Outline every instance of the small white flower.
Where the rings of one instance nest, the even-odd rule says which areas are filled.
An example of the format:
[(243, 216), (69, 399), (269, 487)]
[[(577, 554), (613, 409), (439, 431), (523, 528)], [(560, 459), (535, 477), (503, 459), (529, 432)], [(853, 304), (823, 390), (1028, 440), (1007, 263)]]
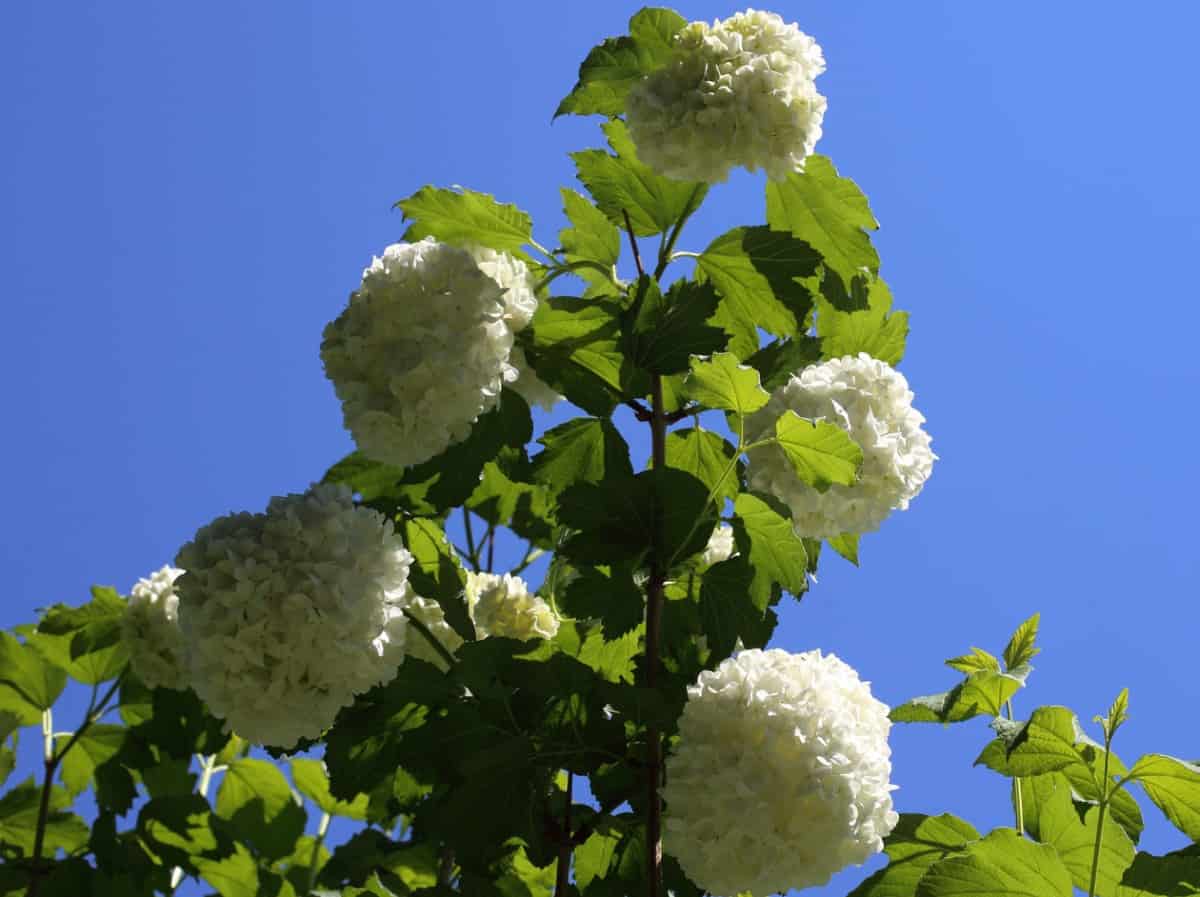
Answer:
[(664, 849), (676, 858), (694, 884), (718, 896), (748, 892), (756, 897), (827, 883), (832, 874), (851, 864), (860, 864), (883, 848), (882, 840), (899, 821), (891, 802), (888, 707), (876, 700), (851, 667), (832, 655), (751, 649), (725, 660), (715, 671), (703, 671), (690, 691), (681, 719), (678, 744), (666, 765)]
[(701, 565), (710, 566), (728, 559), (733, 556), (735, 548), (734, 536), (732, 527), (727, 524), (719, 524), (713, 531), (701, 555)]
[[(414, 597), (406, 607), (409, 612), (426, 626), (432, 636), (451, 654), (455, 653), (464, 641), (449, 624), (439, 603), (431, 599)], [(444, 671), (449, 666), (444, 658), (429, 641), (425, 635), (410, 625), (406, 640), (405, 654), (425, 661)]]
[(413, 597), (407, 580), (412, 559), (390, 522), (376, 511), (355, 506), (348, 488), (324, 483), (303, 494), (273, 498), (264, 514), (241, 513), (217, 518), (180, 549), (175, 562), (187, 571), (177, 582), (179, 622), (189, 683), (217, 717), (248, 741), (284, 747), (321, 734), (354, 696), (391, 678), (402, 659), (407, 628), (402, 609)]
[(893, 510), (905, 510), (927, 481), (937, 456), (931, 450), (931, 437), (921, 428), (926, 419), (912, 406), (913, 395), (903, 375), (885, 363), (862, 353), (806, 367), (776, 389), (767, 405), (747, 419), (747, 439), (751, 441), (773, 434), (776, 421), (789, 409), (804, 418), (832, 423), (846, 431), (864, 452), (859, 480), (850, 486), (832, 485), (822, 493), (801, 481), (785, 454), (776, 444), (749, 450), (747, 469), (751, 488), (773, 494), (790, 508), (795, 533), (800, 537), (828, 538), (845, 533), (860, 534), (876, 530)]
[(167, 565), (145, 578), (139, 580), (133, 587), (121, 622), (123, 638), (130, 650), (130, 661), (138, 678), (151, 688), (160, 687), (182, 690), (189, 686), (183, 668), (183, 644), (178, 622), (177, 610), (179, 599), (175, 591), (175, 582), (184, 570)]
[(827, 100), (816, 90), (815, 79), (826, 67), (821, 49), (814, 39), (772, 13), (749, 10), (710, 25), (693, 21), (676, 36), (674, 59), (635, 85), (627, 98), (627, 123), (640, 160), (666, 178), (711, 182), (724, 181), (733, 167), (763, 168), (773, 181), (802, 169), (819, 138)]
[(560, 623), (554, 611), (543, 599), (529, 592), (525, 580), (510, 574), (468, 573), (466, 590), (467, 602), (474, 620), (477, 635), (481, 638), (493, 636), (525, 640), (534, 638), (551, 639), (557, 634)]

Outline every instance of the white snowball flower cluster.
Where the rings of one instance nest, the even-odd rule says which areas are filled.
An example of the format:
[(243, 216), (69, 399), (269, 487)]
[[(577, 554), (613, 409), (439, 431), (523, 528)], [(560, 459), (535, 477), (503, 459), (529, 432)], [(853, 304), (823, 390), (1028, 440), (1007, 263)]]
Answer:
[(725, 181), (731, 168), (742, 165), (752, 171), (762, 168), (773, 181), (802, 169), (820, 136), (826, 100), (816, 89), (815, 78), (826, 69), (823, 54), (815, 40), (773, 13), (749, 10), (709, 26), (702, 22), (691, 23), (677, 35), (674, 59), (635, 85), (627, 98), (627, 123), (640, 160), (666, 178), (711, 182)]
[(362, 452), (372, 459), (402, 467), (420, 464), (465, 438), (480, 415), (497, 405), (503, 385), (517, 381), (518, 371), (510, 362), (514, 331), (527, 325), (537, 303), (531, 290), (505, 290), (486, 270), (517, 277), (514, 260), (480, 249), (481, 263), (469, 251), (427, 238), (413, 244), (393, 244), (364, 271), (362, 283), (343, 312), (325, 328), (321, 351), (324, 367), (342, 403), (344, 421)]
[[(504, 252), (499, 252), (485, 247), (471, 246), (468, 250), (482, 271), (503, 290), (506, 307), (505, 319), (513, 333), (520, 332), (530, 323), (537, 307), (533, 281), (525, 263)], [(529, 365), (520, 346), (513, 345), (508, 361), (516, 372), (516, 379), (508, 385), (532, 406), (536, 405), (548, 411), (563, 397), (538, 378)]]
[(882, 849), (882, 840), (899, 820), (891, 801), (888, 707), (874, 698), (853, 669), (833, 655), (753, 649), (725, 660), (716, 670), (701, 673), (681, 714), (679, 742), (666, 767), (664, 849), (675, 857), (694, 884), (719, 896), (748, 892), (758, 897), (826, 883), (832, 874), (851, 864), (859, 864)]
[(543, 599), (532, 593), (523, 579), (510, 574), (468, 573), (466, 590), (467, 600), (475, 625), (477, 635), (481, 638), (493, 636), (525, 640), (534, 638), (551, 639), (557, 634), (560, 622), (554, 611)]
[(773, 434), (776, 421), (789, 409), (804, 418), (825, 421), (843, 428), (862, 449), (864, 458), (859, 480), (851, 486), (832, 485), (822, 493), (802, 482), (781, 449), (776, 444), (760, 447), (747, 452), (750, 487), (775, 495), (789, 507), (797, 536), (826, 539), (840, 534), (873, 532), (894, 509), (905, 510), (929, 477), (936, 456), (931, 450), (931, 437), (921, 428), (926, 419), (912, 405), (913, 395), (904, 376), (884, 362), (862, 353), (806, 367), (774, 391), (769, 403), (747, 420), (747, 436), (750, 441)]
[(183, 643), (178, 621), (177, 609), (179, 600), (175, 590), (175, 582), (185, 571), (168, 565), (140, 580), (132, 588), (121, 623), (123, 639), (129, 648), (131, 664), (136, 675), (150, 688), (161, 687), (182, 690), (189, 686), (183, 667)]
[(726, 560), (733, 556), (735, 548), (733, 528), (727, 524), (719, 524), (713, 531), (701, 555), (701, 564), (706, 567)]
[(301, 739), (318, 737), (355, 695), (391, 678), (402, 659), (407, 625), (401, 609), (413, 598), (407, 580), (412, 559), (390, 522), (376, 511), (355, 506), (348, 488), (325, 483), (302, 494), (273, 498), (263, 514), (240, 513), (218, 518), (198, 531), (193, 540), (181, 548), (175, 562), (187, 571), (176, 583), (187, 671), (192, 688), (233, 731), (252, 742), (287, 747)]

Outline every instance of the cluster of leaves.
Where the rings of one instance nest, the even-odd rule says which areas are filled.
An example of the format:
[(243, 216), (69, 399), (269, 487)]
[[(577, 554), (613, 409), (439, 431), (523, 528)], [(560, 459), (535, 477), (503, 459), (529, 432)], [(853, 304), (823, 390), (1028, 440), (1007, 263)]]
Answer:
[(1128, 768), (1111, 748), (1115, 735), (1127, 719), (1128, 694), (1123, 690), (1104, 717), (1096, 717), (1103, 739), (1099, 742), (1088, 736), (1075, 714), (1065, 706), (1039, 706), (1024, 720), (1013, 719), (1012, 698), (1026, 683), (1037, 648), (1035, 644), (1039, 620), (1037, 614), (1018, 627), (1000, 658), (978, 648), (945, 662), (965, 677), (947, 692), (916, 698), (895, 708), (890, 716), (898, 723), (956, 723), (988, 716), (995, 734), (974, 762), (1011, 779), (1015, 828), (999, 828), (982, 837), (971, 824), (952, 815), (905, 814), (886, 841), (888, 866), (871, 876), (852, 892), (852, 897), (948, 897), (965, 893), (1019, 893), (1037, 897), (1066, 897), (1076, 889), (1102, 897), (1164, 897), (1200, 893), (1200, 843), (1159, 857), (1136, 849), (1145, 823), (1130, 786), (1137, 784), (1175, 827), (1194, 842), (1200, 842), (1200, 765), (1161, 754), (1148, 754)]
[[(620, 113), (629, 83), (660, 62), (684, 19), (666, 10), (644, 10), (632, 19), (629, 34), (595, 48), (559, 113), (603, 114), (607, 147), (572, 154), (584, 192), (562, 190), (567, 225), (551, 251), (535, 241), (529, 215), (482, 193), (426, 187), (397, 204), (411, 224), (405, 238), (480, 244), (524, 259), (540, 281), (538, 313), (518, 338), (536, 374), (584, 413), (533, 438), (531, 410), (515, 393), (479, 419), (468, 438), (428, 462), (401, 471), (352, 453), (325, 474), (394, 520), (415, 560), (411, 576), (416, 593), (436, 601), (463, 642), (447, 672), (410, 658), (392, 681), (358, 697), (322, 738), (323, 761), (293, 757), (284, 770), (225, 733), (191, 692), (149, 691), (130, 674), (119, 631), (124, 599), (102, 588), (84, 608), (54, 607), (34, 626), (3, 634), (0, 662), (0, 731), (13, 746), (23, 727), (44, 725), (45, 779), (21, 782), (0, 798), (0, 894), (165, 893), (185, 875), (204, 880), (221, 895), (470, 893), (524, 897), (566, 887), (588, 897), (645, 891), (651, 802), (646, 787), (674, 733), (689, 684), (741, 646), (766, 646), (784, 595), (802, 596), (818, 561), (821, 543), (794, 537), (786, 508), (747, 487), (745, 421), (792, 372), (818, 360), (865, 352), (895, 365), (903, 356), (908, 317), (894, 311), (869, 234), (877, 225), (863, 194), (823, 156), (810, 157), (806, 171), (766, 187), (764, 223), (732, 228), (697, 252), (676, 249), (685, 225), (707, 196), (707, 184), (666, 181), (638, 161)], [(477, 640), (463, 594), (466, 570), (492, 569), (497, 538), (507, 532), (528, 545), (520, 571), (544, 553), (552, 555), (540, 593), (564, 619), (551, 641)], [(788, 414), (764, 441), (780, 445), (801, 479), (818, 489), (855, 482), (863, 454), (842, 429)], [(51, 709), (69, 677), (94, 690), (80, 728), (58, 737)], [(639, 472), (613, 414), (624, 407), (650, 427), (656, 463)], [(698, 558), (722, 518), (734, 527), (735, 555), (706, 567)], [(358, 820), (363, 829), (331, 852), (323, 841), (330, 817)], [(662, 869), (665, 886), (680, 897), (700, 893), (669, 858)], [(98, 811), (91, 827), (70, 810), (74, 799), (90, 788)], [(857, 564), (857, 536), (846, 534), (829, 545)], [(462, 513), (466, 546), (447, 539), (447, 519)], [(308, 811), (322, 814), (317, 835), (304, 835)], [(0, 773), (13, 770), (14, 747), (0, 751)], [(643, 257), (638, 240), (658, 236), (657, 253)], [(618, 275), (626, 238), (634, 271)], [(594, 800), (575, 799), (575, 781), (584, 779)], [(565, 283), (583, 284), (578, 296), (550, 290)], [(689, 267), (690, 276), (668, 278), (672, 265)], [(115, 706), (122, 722), (102, 721)]]

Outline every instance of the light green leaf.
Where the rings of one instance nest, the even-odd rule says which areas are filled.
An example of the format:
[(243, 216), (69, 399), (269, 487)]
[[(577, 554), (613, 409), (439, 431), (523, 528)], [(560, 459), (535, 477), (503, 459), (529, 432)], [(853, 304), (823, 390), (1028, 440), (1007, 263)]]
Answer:
[(540, 377), (574, 404), (599, 417), (608, 416), (624, 394), (624, 385), (629, 374), (625, 370), (627, 364), (620, 346), (620, 307), (612, 300), (584, 300), (556, 297), (540, 302), (532, 323), (532, 343), (527, 353)]
[(1127, 871), (1116, 893), (1116, 897), (1189, 897), (1200, 894), (1200, 855), (1169, 854), (1165, 856), (1156, 856), (1140, 851)]
[[(63, 783), (72, 796), (77, 795), (90, 786), (96, 767), (113, 757), (121, 748), (128, 730), (121, 726), (105, 724), (94, 724), (81, 736), (64, 756), (61, 765)], [(69, 735), (56, 736), (56, 750), (61, 751), (70, 739)]]
[(46, 611), (35, 632), (29, 634), (30, 643), (55, 665), (61, 667), (73, 678), (91, 686), (117, 677), (128, 663), (128, 649), (122, 637), (121, 622), (126, 606), (125, 600), (112, 588), (95, 586), (91, 589), (92, 599), (89, 603), (77, 608), (57, 603)]
[(990, 671), (982, 671), (968, 675), (966, 679), (946, 693), (917, 697), (891, 710), (890, 718), (895, 722), (960, 722), (982, 715), (997, 716), (1006, 701), (1022, 687), (1024, 679), (1012, 673), (998, 673)]
[(1075, 765), (1083, 765), (1083, 761), (1075, 746), (1079, 735), (1078, 723), (1073, 713), (1065, 707), (1050, 706), (1036, 709), (1024, 725), (1011, 728), (1005, 726), (1001, 732), (1001, 737), (989, 745), (977, 760), (1004, 775), (1020, 777), (1034, 776), (1056, 771)]
[(785, 590), (797, 596), (807, 591), (807, 554), (800, 539), (796, 537), (789, 520), (780, 515), (764, 501), (752, 495), (744, 493), (737, 495), (734, 506), (734, 533), (739, 550), (746, 555), (755, 574), (753, 589), (757, 594), (756, 603), (764, 607), (769, 599), (772, 584), (777, 583)]
[(46, 659), (31, 645), (22, 643), (8, 631), (0, 631), (0, 710), (6, 710), (19, 717), (22, 725), (33, 725), (40, 722), (42, 711), (51, 707), (66, 685), (67, 673)]
[(835, 552), (855, 566), (859, 565), (858, 547), (860, 538), (858, 533), (845, 533), (826, 539), (829, 545)]
[[(1055, 848), (1078, 888), (1086, 890), (1089, 886), (1099, 813), (1099, 807), (1088, 807), (1082, 819), (1073, 802), (1070, 785), (1064, 776), (1056, 773), (1034, 778), (1041, 781), (1034, 786), (1037, 794), (1032, 812), (1027, 809), (1025, 816), (1032, 832), (1036, 832), (1038, 840)], [(1115, 897), (1117, 886), (1134, 857), (1135, 848), (1124, 830), (1107, 814), (1104, 821), (1097, 875), (1097, 894), (1101, 897)]]
[(813, 276), (820, 263), (820, 258), (809, 245), (794, 238), (788, 232), (759, 227), (737, 227), (718, 237), (702, 252), (697, 261), (700, 273), (716, 287), (727, 310), (734, 316), (778, 336), (793, 337), (802, 335), (806, 329), (806, 320), (812, 308), (812, 298), (807, 288), (796, 279)]
[(840, 177), (829, 159), (821, 155), (812, 155), (806, 161), (805, 172), (790, 174), (785, 181), (769, 181), (767, 188), (767, 223), (772, 229), (786, 231), (813, 247), (822, 257), (826, 269), (836, 275), (844, 285), (849, 285), (854, 276), (864, 270), (874, 273), (878, 272), (879, 258), (866, 232), (879, 228), (865, 196), (852, 180)]
[(614, 119), (604, 124), (602, 128), (615, 155), (599, 149), (586, 150), (570, 154), (576, 165), (578, 178), (586, 187), (600, 209), (620, 230), (625, 228), (623, 212), (627, 212), (635, 234), (639, 236), (648, 236), (667, 231), (679, 220), (699, 207), (708, 189), (707, 184), (670, 180), (659, 176), (638, 160), (624, 121)]
[(1006, 668), (1010, 670), (1027, 664), (1041, 651), (1035, 644), (1040, 620), (1040, 613), (1035, 613), (1021, 624), (1010, 639), (1003, 653)]
[(630, 19), (630, 35), (607, 39), (591, 50), (580, 67), (578, 81), (571, 93), (560, 102), (554, 117), (565, 114), (618, 116), (623, 113), (627, 94), (637, 81), (670, 61), (673, 49), (672, 37), (688, 23), (678, 13), (668, 9), (644, 8)]
[(889, 864), (865, 880), (850, 893), (849, 897), (913, 897), (920, 879), (930, 867), (948, 855), (958, 852), (970, 843), (979, 839), (979, 833), (967, 822), (949, 814), (932, 817), (921, 814), (900, 814), (899, 822), (884, 842)]
[(973, 646), (970, 654), (958, 656), (945, 661), (946, 665), (961, 672), (969, 674), (975, 672), (1000, 672), (1001, 668), (999, 661), (995, 656), (984, 650)]
[(856, 479), (863, 460), (862, 450), (843, 429), (825, 421), (808, 421), (789, 409), (777, 421), (775, 427), (777, 443), (787, 457), (801, 480), (819, 491), (823, 491), (833, 484), (852, 485)]
[(1104, 748), (1087, 741), (1075, 744), (1084, 765), (1065, 767), (1061, 772), (1069, 781), (1077, 799), (1097, 804), (1101, 798), (1102, 789), (1107, 790), (1109, 795), (1109, 811), (1115, 821), (1122, 826), (1132, 841), (1137, 842), (1144, 828), (1143, 816), (1137, 802), (1125, 788), (1114, 790), (1115, 781), (1124, 777), (1129, 770), (1115, 753), (1110, 752), (1108, 759), (1109, 782), (1106, 787), (1104, 781)]
[(908, 330), (908, 313), (902, 311), (892, 312), (892, 297), (889, 289), (881, 278), (872, 278), (867, 284), (864, 278), (855, 278), (856, 294), (863, 297), (863, 306), (849, 311), (841, 311), (825, 299), (818, 299), (816, 321), (823, 356), (829, 359), (865, 353), (894, 366), (903, 358)]
[(549, 430), (538, 439), (545, 449), (532, 459), (532, 478), (557, 493), (578, 482), (599, 482), (608, 477), (632, 476), (633, 472), (627, 444), (611, 421), (594, 418), (576, 418)]
[(722, 506), (726, 499), (733, 499), (738, 494), (738, 478), (735, 467), (735, 451), (732, 445), (716, 433), (695, 427), (669, 432), (666, 438), (666, 466), (680, 469), (694, 476), (713, 492), (715, 500)]
[[(620, 254), (620, 232), (601, 210), (579, 193), (568, 188), (561, 188), (564, 212), (573, 226), (560, 231), (559, 241), (568, 262), (589, 261), (598, 263), (611, 269), (616, 265)], [(591, 282), (607, 283), (608, 279), (598, 272), (580, 268), (576, 273)]]
[(447, 623), (464, 639), (473, 640), (475, 634), (463, 594), (466, 576), (447, 540), (441, 526), (434, 520), (423, 518), (412, 518), (403, 521), (399, 528), (407, 548), (414, 558), (410, 571), (410, 581), (417, 594), (437, 601), (445, 614)]
[(1150, 798), (1163, 812), (1173, 825), (1194, 841), (1200, 841), (1200, 765), (1187, 762), (1167, 755), (1150, 754), (1142, 757), (1135, 763), (1129, 774), (1129, 778), (1140, 783)]
[[(12, 845), (27, 854), (31, 854), (34, 844), (42, 792), (32, 776), (0, 797), (0, 844)], [(44, 855), (51, 856), (60, 848), (70, 853), (88, 841), (89, 829), (83, 821), (67, 810), (71, 803), (71, 798), (64, 789), (55, 786), (50, 790), (49, 811), (45, 828)]]
[(769, 395), (762, 389), (758, 372), (749, 366), (740, 364), (732, 353), (716, 353), (710, 359), (696, 358), (691, 361), (689, 375), (684, 384), (684, 390), (689, 397), (707, 408), (727, 410), (743, 417), (763, 407), (769, 399)]
[(532, 223), (528, 214), (511, 204), (499, 204), (492, 195), (461, 189), (443, 189), (426, 185), (411, 196), (395, 204), (412, 223), (403, 238), (411, 242), (430, 236), (442, 242), (459, 245), (475, 244), (527, 258), (521, 248), (531, 240)]
[(369, 797), (365, 794), (360, 794), (351, 802), (334, 799), (329, 790), (328, 778), (323, 761), (297, 757), (290, 760), (292, 778), (299, 792), (314, 802), (323, 813), (358, 820), (366, 820)]
[(1096, 721), (1101, 724), (1109, 742), (1123, 723), (1128, 719), (1128, 689), (1124, 688), (1117, 696), (1110, 707), (1107, 717), (1101, 718), (1097, 716)]
[(286, 856), (293, 850), (296, 840), (303, 832), (306, 814), (294, 799), (290, 786), (280, 770), (268, 761), (248, 758), (231, 761), (223, 777), (216, 801), (216, 814), (228, 821), (237, 836), (257, 848), (262, 854), (274, 858)]
[(915, 897), (961, 897), (968, 894), (974, 897), (1072, 897), (1072, 883), (1070, 874), (1052, 847), (1027, 841), (1009, 827), (995, 830), (981, 840), (968, 844), (961, 852), (941, 860), (932, 866), (921, 879)]
[(204, 879), (215, 888), (221, 897), (259, 897), (259, 871), (258, 866), (248, 849), (242, 843), (234, 843), (235, 853), (218, 860), (198, 856), (194, 862)]
[(707, 355), (725, 348), (727, 336), (724, 330), (706, 323), (716, 311), (718, 298), (711, 285), (682, 280), (674, 282), (665, 297), (650, 276), (644, 276), (631, 288), (637, 297), (634, 305), (632, 326), (627, 339), (627, 353), (635, 365), (651, 373), (667, 375), (688, 371), (691, 356)]

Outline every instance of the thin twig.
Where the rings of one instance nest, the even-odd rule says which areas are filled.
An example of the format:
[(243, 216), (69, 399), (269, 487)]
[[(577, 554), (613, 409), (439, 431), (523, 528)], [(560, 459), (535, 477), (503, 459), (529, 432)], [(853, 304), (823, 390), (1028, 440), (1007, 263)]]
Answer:
[(573, 798), (573, 774), (568, 770), (564, 801), (563, 821), (560, 829), (559, 842), (559, 849), (556, 872), (556, 883), (554, 897), (567, 897), (569, 885), (569, 874), (573, 844), (571, 833), (571, 810)]
[(410, 625), (417, 629), (435, 650), (447, 663), (451, 668), (455, 665), (456, 659), (434, 635), (428, 627), (407, 608), (402, 608), (402, 612)]
[[(657, 690), (661, 624), (667, 564), (662, 543), (663, 513), (663, 497), (656, 492), (654, 497), (649, 581), (647, 585), (647, 599), (645, 629), (645, 684), (652, 691)], [(648, 897), (658, 897), (661, 890), (662, 870), (661, 815), (662, 807), (659, 792), (662, 770), (662, 736), (657, 726), (652, 725), (647, 728), (647, 817), (646, 840)], [(662, 470), (666, 465), (665, 453), (666, 425), (662, 380), (658, 374), (651, 378), (652, 413), (651, 424), (653, 470)]]
[(622, 211), (632, 251), (636, 269), (640, 278), (646, 274), (642, 264), (639, 248), (636, 240), (631, 220), (627, 210), (622, 209)]

